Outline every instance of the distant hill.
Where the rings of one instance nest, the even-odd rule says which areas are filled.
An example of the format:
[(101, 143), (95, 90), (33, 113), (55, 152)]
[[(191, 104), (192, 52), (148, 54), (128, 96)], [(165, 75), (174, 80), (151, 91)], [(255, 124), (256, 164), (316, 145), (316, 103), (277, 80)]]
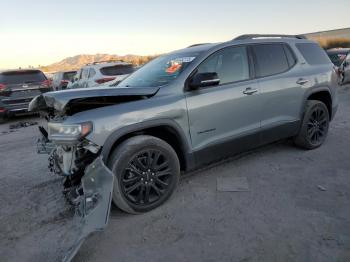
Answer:
[(54, 63), (46, 66), (42, 66), (40, 69), (45, 72), (51, 72), (71, 70), (76, 70), (89, 63), (105, 61), (116, 60), (120, 60), (131, 63), (135, 65), (140, 65), (146, 63), (157, 56), (148, 56), (128, 55), (122, 56), (106, 54), (98, 54), (92, 55), (86, 54), (82, 54), (71, 57), (66, 58), (59, 62)]
[(335, 39), (349, 39), (350, 37), (350, 28), (341, 28), (343, 29), (339, 29), (324, 31), (316, 32), (304, 34), (307, 38), (311, 39), (316, 40), (316, 41), (320, 39), (324, 40)]

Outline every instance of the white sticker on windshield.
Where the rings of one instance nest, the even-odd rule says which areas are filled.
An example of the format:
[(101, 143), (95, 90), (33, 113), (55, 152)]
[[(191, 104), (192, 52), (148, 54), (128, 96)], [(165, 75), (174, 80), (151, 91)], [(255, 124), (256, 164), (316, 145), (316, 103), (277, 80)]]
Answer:
[(177, 58), (173, 60), (172, 61), (176, 63), (187, 63), (191, 62), (196, 58), (194, 57), (183, 57), (181, 58)]

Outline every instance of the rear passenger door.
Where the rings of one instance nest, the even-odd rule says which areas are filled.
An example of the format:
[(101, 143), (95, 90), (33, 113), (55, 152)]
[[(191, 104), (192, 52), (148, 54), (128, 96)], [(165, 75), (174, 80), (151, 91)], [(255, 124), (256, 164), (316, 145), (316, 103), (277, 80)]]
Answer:
[(79, 82), (80, 87), (84, 88), (88, 87), (88, 79), (89, 71), (89, 67), (85, 68), (83, 68), (81, 77), (80, 84)]
[(260, 97), (262, 105), (261, 117), (262, 139), (263, 143), (275, 140), (293, 135), (298, 129), (300, 117), (300, 111), (303, 98), (303, 86), (308, 84), (308, 80), (301, 77), (304, 73), (300, 66), (296, 66), (297, 60), (295, 55), (289, 45), (285, 43), (264, 43), (260, 44), (252, 45), (252, 49), (254, 58), (255, 70), (260, 90)]
[(96, 74), (96, 73), (95, 69), (91, 67), (89, 71), (87, 82), (87, 83), (86, 87), (90, 87), (97, 86), (96, 82), (94, 81), (94, 77)]

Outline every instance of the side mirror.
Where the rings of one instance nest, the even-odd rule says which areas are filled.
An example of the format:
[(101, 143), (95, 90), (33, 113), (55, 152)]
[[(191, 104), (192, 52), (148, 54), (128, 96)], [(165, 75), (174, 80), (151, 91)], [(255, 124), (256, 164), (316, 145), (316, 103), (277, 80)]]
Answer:
[(210, 72), (206, 73), (198, 73), (194, 75), (190, 81), (189, 86), (190, 89), (193, 90), (197, 89), (201, 87), (205, 87), (214, 86), (218, 85), (220, 82), (220, 80), (217, 73), (215, 72)]

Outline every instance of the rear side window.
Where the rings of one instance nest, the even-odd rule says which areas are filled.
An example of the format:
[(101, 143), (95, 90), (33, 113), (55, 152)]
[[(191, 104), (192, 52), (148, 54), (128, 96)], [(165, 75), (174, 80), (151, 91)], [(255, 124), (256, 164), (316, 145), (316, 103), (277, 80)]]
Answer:
[(135, 71), (133, 66), (131, 65), (116, 65), (114, 66), (110, 66), (101, 68), (100, 71), (103, 75), (110, 76), (121, 75), (130, 74)]
[(63, 75), (63, 79), (65, 80), (69, 80), (69, 81), (73, 80), (74, 77), (76, 73), (77, 72), (73, 71), (71, 72), (65, 72)]
[[(260, 77), (270, 76), (287, 71), (290, 67), (284, 48), (284, 44), (264, 44), (256, 45), (252, 46), (255, 57), (256, 62), (257, 76)], [(290, 63), (294, 63), (292, 57)]]
[(314, 43), (299, 43), (301, 44), (296, 44), (297, 47), (309, 65), (320, 65), (327, 64), (331, 63), (331, 62), (327, 54), (318, 44)]
[(4, 72), (0, 74), (0, 83), (3, 84), (25, 84), (41, 82), (45, 81), (47, 79), (44, 74), (40, 71), (34, 70), (36, 71), (31, 70), (33, 71), (14, 71)]

